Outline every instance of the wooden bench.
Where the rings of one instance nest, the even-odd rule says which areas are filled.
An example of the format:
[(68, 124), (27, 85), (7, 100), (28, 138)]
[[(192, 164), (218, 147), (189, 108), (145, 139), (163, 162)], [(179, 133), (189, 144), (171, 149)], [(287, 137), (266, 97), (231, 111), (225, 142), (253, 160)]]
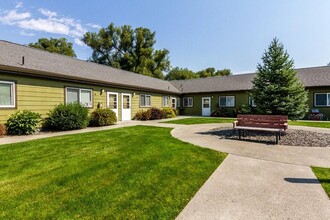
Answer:
[(241, 129), (243, 132), (243, 136), (245, 136), (245, 130), (264, 131), (274, 132), (276, 136), (276, 138), (275, 143), (278, 144), (278, 140), (280, 139), (282, 133), (285, 132), (288, 128), (288, 116), (278, 115), (256, 115), (240, 114), (238, 115), (237, 116), (237, 121), (233, 122), (233, 127), (239, 131), (239, 139), (241, 139)]

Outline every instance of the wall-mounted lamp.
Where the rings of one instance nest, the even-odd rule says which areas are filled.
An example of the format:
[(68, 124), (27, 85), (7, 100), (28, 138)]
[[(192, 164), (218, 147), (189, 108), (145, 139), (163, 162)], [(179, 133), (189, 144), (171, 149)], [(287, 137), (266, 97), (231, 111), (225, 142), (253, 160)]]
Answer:
[(136, 94), (134, 91), (132, 95), (135, 96)]
[(211, 96), (212, 99), (215, 97)]
[(104, 89), (101, 89), (100, 94), (102, 94), (106, 91)]

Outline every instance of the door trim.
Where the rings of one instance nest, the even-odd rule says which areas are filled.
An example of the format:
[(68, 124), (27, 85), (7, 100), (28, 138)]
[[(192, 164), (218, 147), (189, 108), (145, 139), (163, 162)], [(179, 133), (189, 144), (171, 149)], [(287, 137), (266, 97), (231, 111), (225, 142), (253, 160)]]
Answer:
[[(211, 97), (202, 97), (202, 112), (202, 116), (210, 116), (211, 114)], [(208, 108), (204, 108), (204, 99), (208, 99), (209, 101), (209, 109), (208, 107), (209, 111), (208, 114), (203, 114), (205, 112), (203, 110)]]
[[(122, 93), (121, 96), (122, 94), (121, 99), (122, 100), (121, 103), (122, 110), (121, 108), (122, 117), (122, 121), (126, 121), (131, 120), (132, 107), (131, 102), (132, 104), (132, 95), (129, 93)], [(128, 112), (128, 109), (125, 109), (124, 108), (124, 99), (123, 97), (127, 95), (128, 97), (129, 95), (129, 116), (127, 120), (126, 118), (128, 117), (124, 117), (124, 114), (126, 113), (125, 111), (127, 110)]]
[(113, 112), (117, 113), (116, 114), (117, 120), (120, 120), (118, 119), (119, 109), (119, 93), (117, 92), (109, 92), (108, 90), (106, 98), (106, 107), (110, 109), (110, 108), (109, 107), (109, 100), (110, 102), (109, 97), (110, 93), (112, 95), (116, 95), (117, 104), (117, 108), (115, 109), (111, 109), (112, 110), (117, 110)]

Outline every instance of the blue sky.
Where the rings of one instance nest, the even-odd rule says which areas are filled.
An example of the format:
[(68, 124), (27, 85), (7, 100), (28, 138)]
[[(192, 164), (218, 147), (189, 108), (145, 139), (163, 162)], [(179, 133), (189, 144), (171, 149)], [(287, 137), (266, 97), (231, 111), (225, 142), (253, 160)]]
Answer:
[(78, 58), (84, 60), (90, 57), (92, 51), (79, 40), (87, 30), (97, 32), (99, 27), (105, 27), (112, 22), (119, 26), (127, 24), (133, 27), (146, 27), (156, 32), (156, 48), (167, 48), (170, 52), (170, 60), (172, 66), (186, 67), (195, 71), (210, 67), (214, 67), (218, 69), (229, 68), (235, 73), (242, 73), (254, 71), (263, 53), (273, 38), (278, 37), (294, 60), (296, 68), (316, 66), (323, 66), (330, 62), (330, 0), (276, 0), (271, 1), (257, 0), (168, 0), (164, 1), (150, 0), (131, 0), (123, 1), (101, 0), (95, 1), (73, 0), (25, 0), (21, 1), (1, 0), (0, 7), (0, 39), (25, 44), (36, 41), (42, 37), (65, 37), (73, 43)]

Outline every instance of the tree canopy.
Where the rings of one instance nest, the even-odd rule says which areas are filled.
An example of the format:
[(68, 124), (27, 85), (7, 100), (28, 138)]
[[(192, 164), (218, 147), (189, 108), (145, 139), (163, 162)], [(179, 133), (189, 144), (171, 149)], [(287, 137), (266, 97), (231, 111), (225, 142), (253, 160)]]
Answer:
[(165, 77), (166, 80), (182, 80), (195, 78), (197, 77), (195, 73), (187, 68), (182, 68), (176, 67), (172, 69), (171, 69), (167, 75)]
[(252, 96), (255, 102), (257, 112), (264, 114), (284, 115), (288, 115), (290, 119), (294, 120), (301, 119), (305, 115), (308, 110), (307, 99), (307, 94), (301, 81), (297, 78), (293, 60), (289, 58), (289, 54), (284, 49), (283, 44), (279, 42), (277, 38), (274, 38), (262, 57), (262, 63), (257, 65), (257, 74), (253, 81)]
[(66, 38), (58, 38), (60, 39), (55, 38), (51, 38), (49, 39), (45, 38), (41, 38), (35, 43), (31, 43), (27, 45), (30, 47), (36, 48), (48, 51), (52, 53), (56, 53), (72, 57), (77, 57), (73, 48), (73, 44), (70, 42), (68, 42)]
[(172, 69), (171, 69), (167, 75), (165, 77), (166, 80), (181, 80), (197, 78), (201, 78), (217, 76), (221, 76), (230, 75), (232, 74), (230, 69), (228, 69), (216, 70), (216, 69), (212, 67), (196, 72), (192, 72), (194, 71), (187, 69), (189, 68), (182, 68), (176, 67)]
[(90, 60), (94, 62), (137, 73), (158, 78), (164, 78), (163, 72), (169, 70), (170, 66), (170, 63), (168, 55), (169, 53), (168, 49), (156, 50), (154, 46), (156, 42), (155, 37), (156, 33), (146, 28), (140, 27), (133, 29), (128, 25), (117, 27), (112, 22), (108, 27), (100, 29), (98, 33), (92, 32), (86, 32), (81, 40), (93, 50)]

